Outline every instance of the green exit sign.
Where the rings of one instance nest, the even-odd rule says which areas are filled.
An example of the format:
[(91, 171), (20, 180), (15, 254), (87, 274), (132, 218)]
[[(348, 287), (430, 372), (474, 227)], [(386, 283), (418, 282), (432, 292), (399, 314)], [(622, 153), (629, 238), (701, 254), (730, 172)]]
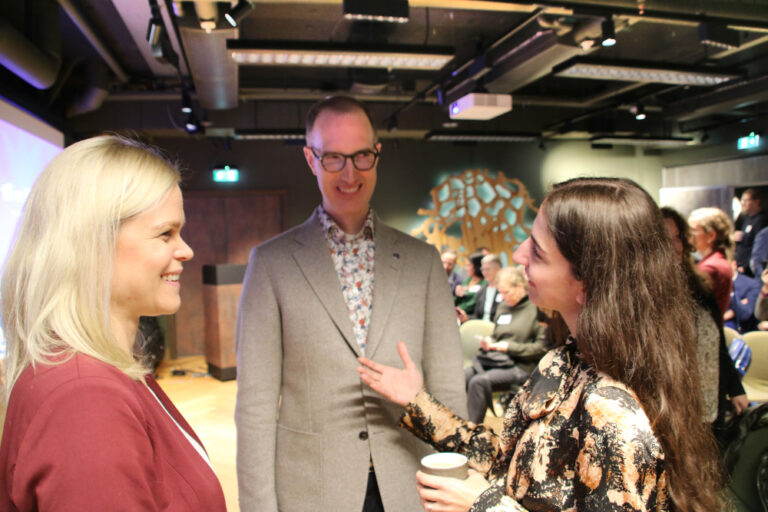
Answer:
[(739, 137), (737, 146), (739, 150), (753, 149), (760, 146), (760, 136), (752, 132), (747, 136)]
[(232, 168), (228, 165), (223, 168), (213, 169), (213, 178), (214, 182), (227, 182), (231, 183), (239, 181), (239, 170), (236, 168)]

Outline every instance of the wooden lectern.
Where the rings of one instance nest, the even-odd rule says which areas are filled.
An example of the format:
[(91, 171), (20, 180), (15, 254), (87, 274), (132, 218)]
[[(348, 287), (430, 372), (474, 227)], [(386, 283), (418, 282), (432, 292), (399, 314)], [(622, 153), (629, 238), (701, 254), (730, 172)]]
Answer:
[(218, 265), (204, 265), (202, 269), (203, 277), (203, 293), (205, 344), (205, 351), (209, 374), (220, 380), (233, 380), (236, 376), (236, 359), (234, 343), (236, 319), (238, 307), (246, 265), (222, 264)]

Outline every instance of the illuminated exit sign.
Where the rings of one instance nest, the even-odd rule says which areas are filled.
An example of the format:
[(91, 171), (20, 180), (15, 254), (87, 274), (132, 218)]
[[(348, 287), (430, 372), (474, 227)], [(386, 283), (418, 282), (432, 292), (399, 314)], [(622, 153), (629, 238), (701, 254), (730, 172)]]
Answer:
[(228, 165), (223, 168), (213, 169), (213, 178), (214, 182), (228, 182), (230, 183), (239, 181), (239, 169), (229, 167)]
[(739, 150), (753, 149), (760, 146), (760, 136), (752, 131), (748, 136), (740, 137), (738, 140), (738, 144), (737, 146)]

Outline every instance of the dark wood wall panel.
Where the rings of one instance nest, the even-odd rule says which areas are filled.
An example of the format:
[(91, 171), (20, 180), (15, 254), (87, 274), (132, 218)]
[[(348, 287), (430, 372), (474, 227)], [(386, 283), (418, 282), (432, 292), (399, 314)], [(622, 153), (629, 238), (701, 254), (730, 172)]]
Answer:
[(186, 224), (181, 234), (195, 252), (195, 257), (184, 265), (184, 271), (181, 277), (181, 290), (182, 306), (178, 313), (169, 321), (168, 344), (172, 357), (205, 354), (205, 340), (202, 265), (233, 264), (246, 264), (252, 247), (282, 232), (285, 226), (286, 195), (284, 191), (259, 191), (240, 190), (236, 191), (184, 191), (184, 206), (186, 217)]

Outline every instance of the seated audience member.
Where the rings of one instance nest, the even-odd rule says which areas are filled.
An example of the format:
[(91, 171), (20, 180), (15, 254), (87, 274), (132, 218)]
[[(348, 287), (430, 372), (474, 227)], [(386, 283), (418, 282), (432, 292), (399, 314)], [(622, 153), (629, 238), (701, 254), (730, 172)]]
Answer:
[(696, 331), (697, 362), (700, 375), (703, 401), (703, 419), (713, 425), (713, 431), (721, 446), (725, 446), (725, 423), (727, 415), (731, 410), (740, 415), (748, 406), (748, 401), (739, 375), (734, 366), (726, 345), (719, 306), (710, 288), (708, 278), (696, 269), (691, 256), (694, 249), (691, 243), (688, 225), (680, 213), (669, 207), (662, 207), (661, 211), (678, 264), (683, 273), (691, 299)]
[(200, 440), (149, 373), (138, 334), (140, 316), (171, 315), (180, 308), (179, 279), (184, 264), (194, 253), (179, 235), (185, 219), (177, 169), (153, 149), (119, 136), (100, 136), (71, 145), (52, 160), (32, 188), (2, 275), (2, 319), (8, 346), (7, 367), (6, 416), (0, 452), (0, 509), (20, 512), (121, 510), (140, 511), (226, 511), (223, 492)]
[(762, 287), (755, 306), (755, 316), (759, 322), (758, 326), (759, 330), (768, 331), (768, 269), (764, 269), (761, 275)]
[(452, 294), (455, 294), (455, 287), (462, 283), (463, 279), (455, 270), (455, 268), (458, 256), (457, 252), (453, 249), (448, 248), (441, 253), (441, 260), (448, 279), (449, 284)]
[(474, 313), (477, 300), (477, 294), (485, 283), (481, 270), (481, 263), (483, 255), (479, 253), (474, 253), (467, 257), (465, 271), (467, 275), (462, 284), (457, 286), (454, 293), (454, 299), (457, 315), (460, 320), (464, 321), (466, 316)]
[(546, 353), (546, 327), (538, 322), (538, 309), (527, 297), (528, 288), (523, 269), (519, 267), (507, 267), (501, 269), (496, 276), (498, 289), (504, 300), (496, 311), (494, 331), (490, 337), (478, 340), (482, 352), (473, 358), (471, 367), (465, 369), (468, 401), (469, 420), (475, 423), (481, 423), (488, 408), (492, 406), (492, 391), (510, 391), (523, 384), (528, 378), (541, 357)]
[(405, 408), (401, 425), (438, 450), (467, 454), (472, 471), (466, 480), (416, 473), (422, 508), (428, 511), (508, 511), (541, 510), (710, 512), (722, 509), (718, 454), (711, 430), (702, 420), (702, 398), (691, 390), (699, 389), (698, 369), (689, 363), (695, 358), (695, 330), (688, 291), (669, 242), (659, 209), (651, 197), (633, 181), (611, 178), (580, 178), (557, 184), (544, 200), (533, 224), (531, 236), (516, 249), (512, 260), (524, 266), (529, 282), (529, 299), (540, 307), (557, 310), (572, 333), (566, 344), (548, 352), (506, 411), (501, 436), (484, 426), (458, 418), (423, 388), (423, 379), (403, 342), (397, 346), (405, 367), (401, 370), (360, 357), (360, 378), (377, 393)]
[(498, 272), (502, 267), (501, 261), (497, 254), (488, 253), (481, 259), (481, 271), (485, 283), (477, 293), (477, 299), (474, 308), (474, 312), (470, 313), (463, 311), (458, 311), (459, 319), (463, 322), (469, 319), (482, 319), (486, 321), (493, 321), (497, 307), (502, 300), (496, 286), (496, 276)]
[(733, 238), (736, 243), (735, 259), (740, 272), (744, 273), (749, 277), (753, 277), (750, 261), (754, 245), (756, 235), (764, 228), (768, 225), (768, 220), (765, 213), (762, 212), (761, 199), (756, 189), (750, 188), (742, 192), (741, 201), (742, 212), (737, 219)]
[(759, 279), (766, 267), (766, 263), (768, 262), (768, 226), (759, 231), (755, 237), (750, 260), (750, 266), (753, 274), (758, 279)]
[(739, 272), (735, 261), (732, 264), (734, 274), (733, 285), (733, 292), (730, 299), (729, 309), (724, 314), (725, 325), (743, 333), (758, 329), (758, 322), (754, 314), (755, 307), (760, 291), (762, 284), (759, 279), (755, 279)]
[(732, 230), (731, 221), (722, 210), (712, 207), (695, 209), (688, 218), (693, 247), (701, 254), (701, 260), (697, 263), (697, 267), (706, 274), (722, 315), (729, 307), (732, 284), (732, 271), (729, 261), (732, 257)]

